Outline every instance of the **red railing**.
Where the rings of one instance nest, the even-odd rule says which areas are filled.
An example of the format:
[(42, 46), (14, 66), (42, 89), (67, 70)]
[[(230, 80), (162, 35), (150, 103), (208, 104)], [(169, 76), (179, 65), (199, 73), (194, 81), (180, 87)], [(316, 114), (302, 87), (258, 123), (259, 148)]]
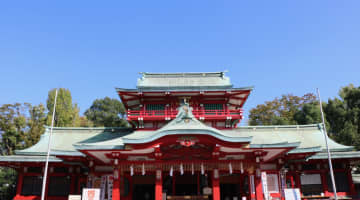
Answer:
[[(142, 117), (142, 120), (156, 120), (173, 119), (175, 118), (178, 112), (177, 110), (165, 110), (139, 111), (131, 110), (127, 112), (127, 116), (129, 120), (137, 120)], [(231, 119), (241, 119), (243, 111), (240, 109), (236, 110), (193, 110), (192, 112), (196, 118), (209, 119), (223, 119), (229, 117), (231, 117)]]

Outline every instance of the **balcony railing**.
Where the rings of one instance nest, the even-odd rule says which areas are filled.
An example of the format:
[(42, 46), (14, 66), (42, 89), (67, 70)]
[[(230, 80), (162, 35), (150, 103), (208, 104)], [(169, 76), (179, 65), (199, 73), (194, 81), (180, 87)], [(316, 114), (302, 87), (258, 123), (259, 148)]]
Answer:
[[(138, 119), (147, 120), (167, 120), (174, 119), (176, 116), (178, 112), (177, 110), (153, 110), (139, 111), (131, 110), (127, 112), (127, 116), (129, 120), (140, 120)], [(242, 115), (243, 111), (242, 109), (238, 109), (236, 110), (192, 110), (192, 112), (196, 118), (205, 120), (208, 119), (227, 119), (231, 117), (231, 119), (242, 119)]]

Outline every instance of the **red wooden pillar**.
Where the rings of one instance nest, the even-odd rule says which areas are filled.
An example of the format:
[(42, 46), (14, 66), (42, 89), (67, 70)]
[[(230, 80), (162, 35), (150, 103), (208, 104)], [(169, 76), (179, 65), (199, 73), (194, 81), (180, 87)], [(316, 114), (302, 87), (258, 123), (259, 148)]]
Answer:
[(258, 173), (256, 173), (255, 179), (255, 183), (256, 199), (259, 200), (263, 200), (264, 198), (262, 184), (261, 180), (261, 176), (258, 176)]
[(24, 178), (23, 174), (23, 170), (19, 170), (18, 173), (18, 177), (17, 186), (16, 193), (17, 197), (18, 195), (20, 196), (21, 194), (23, 182), (23, 176)]
[(327, 193), (329, 193), (328, 189), (327, 178), (327, 173), (326, 171), (322, 171), (321, 174), (321, 178), (323, 190), (323, 192), (325, 196), (330, 195)]
[(219, 175), (219, 171), (218, 169), (214, 169), (212, 178), (212, 182), (213, 196), (213, 200), (220, 200), (220, 184)]
[(120, 200), (120, 176), (119, 169), (115, 168), (114, 171), (113, 187), (112, 196), (112, 200)]
[(162, 172), (161, 170), (157, 170), (156, 173), (156, 177), (155, 192), (155, 200), (162, 200)]
[(71, 172), (70, 177), (70, 182), (71, 180), (70, 187), (70, 194), (75, 194), (76, 192), (76, 188), (75, 181), (76, 177), (74, 173), (74, 167), (70, 167), (69, 170), (70, 174)]
[(355, 184), (354, 185), (351, 172), (351, 168), (345, 173), (347, 173), (349, 185), (350, 187), (350, 194), (352, 195), (356, 195), (356, 191)]

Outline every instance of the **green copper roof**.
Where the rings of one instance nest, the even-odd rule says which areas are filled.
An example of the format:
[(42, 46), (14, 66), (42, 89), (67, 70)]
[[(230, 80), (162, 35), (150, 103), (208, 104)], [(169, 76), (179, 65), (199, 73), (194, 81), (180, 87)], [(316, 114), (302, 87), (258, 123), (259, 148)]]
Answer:
[(175, 119), (171, 121), (163, 127), (155, 131), (150, 131), (146, 132), (142, 131), (135, 131), (134, 133), (124, 136), (123, 139), (124, 143), (138, 143), (136, 144), (150, 142), (167, 135), (175, 135), (184, 134), (191, 135), (195, 134), (200, 135), (207, 135), (212, 136), (218, 139), (229, 142), (238, 142), (245, 143), (243, 142), (250, 143), (252, 136), (242, 136), (227, 134), (224, 132), (206, 125), (195, 118), (192, 113), (192, 108), (186, 105), (184, 105), (179, 108), (179, 111)]
[[(360, 151), (351, 151), (347, 152), (331, 152), (331, 158), (334, 159), (338, 159), (355, 158), (360, 158)], [(318, 153), (308, 158), (308, 160), (317, 159), (328, 159), (328, 155), (327, 152), (320, 152), (322, 153)]]
[(127, 134), (122, 137), (112, 139), (94, 140), (90, 142), (83, 141), (74, 145), (78, 150), (101, 149), (122, 149), (124, 146), (124, 144), (136, 144), (147, 143), (155, 140), (167, 135), (177, 135), (181, 134), (194, 135), (209, 135), (224, 141), (233, 142), (249, 143), (251, 141), (251, 137), (239, 137), (235, 135), (229, 135), (217, 129), (208, 126), (204, 124), (195, 118), (192, 113), (190, 108), (185, 105), (180, 108), (176, 118), (160, 129), (153, 131), (134, 131), (133, 133)]
[[(250, 148), (279, 148), (294, 147), (289, 153), (309, 153), (307, 152), (318, 153), (309, 159), (323, 159), (325, 148), (324, 136), (320, 124), (309, 125), (279, 126), (244, 126), (233, 129), (219, 130), (208, 126), (199, 121), (193, 116), (189, 107), (186, 106), (181, 108), (176, 119), (172, 120), (162, 128), (155, 131), (145, 131), (122, 128), (65, 128), (57, 127), (53, 129), (53, 135), (51, 147), (51, 156), (84, 156), (78, 149), (123, 149), (124, 144), (135, 144), (153, 141), (166, 135), (186, 134), (189, 135), (194, 134), (209, 135), (224, 141), (233, 142), (250, 142)], [(23, 150), (16, 151), (17, 156), (13, 157), (9, 156), (0, 157), (0, 161), (8, 159), (12, 161), (18, 161), (30, 159), (36, 160), (42, 158), (37, 156), (42, 156), (46, 154), (50, 128), (46, 126), (46, 130), (38, 143), (31, 147)], [(334, 158), (356, 158), (360, 157), (360, 153), (352, 151), (353, 147), (342, 145), (337, 143), (329, 138), (329, 146), (334, 155)]]
[(229, 77), (225, 76), (225, 72), (217, 72), (207, 73), (202, 73), (142, 73), (142, 78), (138, 79), (137, 88), (140, 89), (152, 89), (159, 88), (164, 89), (179, 88), (177, 89), (186, 88), (232, 88), (232, 85), (230, 81)]
[[(268, 144), (285, 143), (295, 143), (299, 142), (300, 144), (297, 148), (290, 151), (289, 153), (319, 152), (325, 150), (325, 142), (323, 133), (320, 124), (313, 124), (311, 125), (297, 125), (275, 126), (245, 126), (230, 130), (222, 130), (222, 132), (233, 135), (236, 135), (240, 137), (252, 136), (253, 138), (250, 145)], [(349, 151), (353, 149), (353, 147), (342, 145), (336, 142), (329, 138), (328, 143), (331, 151)]]
[[(122, 136), (121, 133), (125, 131), (125, 132), (129, 132), (129, 129), (119, 128), (76, 128), (58, 127), (54, 127), (53, 132), (51, 144), (51, 155), (55, 155), (60, 156), (60, 155), (67, 156), (85, 156), (74, 148), (73, 144), (83, 141), (90, 141), (94, 140), (98, 137), (104, 136), (111, 138)], [(17, 150), (15, 153), (18, 155), (46, 155), (49, 140), (50, 128), (46, 127), (45, 133), (41, 137), (39, 142), (32, 146), (26, 149), (22, 150)]]
[[(46, 156), (37, 156), (19, 155), (13, 155), (9, 156), (0, 156), (0, 162), (45, 162), (46, 160)], [(63, 162), (62, 160), (53, 156), (50, 156), (49, 158), (49, 162)]]

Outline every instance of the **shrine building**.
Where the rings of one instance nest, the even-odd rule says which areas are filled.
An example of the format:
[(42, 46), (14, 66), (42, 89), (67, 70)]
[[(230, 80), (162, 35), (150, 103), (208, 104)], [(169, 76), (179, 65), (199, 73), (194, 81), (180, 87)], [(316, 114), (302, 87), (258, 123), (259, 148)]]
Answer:
[[(182, 199), (213, 200), (252, 200), (285, 199), (284, 188), (299, 188), (302, 199), (325, 198), (332, 198), (334, 194), (332, 189), (322, 124), (274, 126), (237, 126), (243, 118), (243, 106), (252, 91), (252, 87), (234, 87), (223, 71), (212, 73), (142, 73), (135, 89), (116, 88), (116, 90), (127, 111), (127, 119), (131, 125), (131, 128), (108, 127), (100, 128), (54, 127), (52, 136), (48, 178), (46, 182), (46, 200), (67, 200), (69, 194), (81, 194), (83, 188), (101, 188), (101, 200), (178, 200)], [(16, 151), (16, 155), (0, 156), (0, 165), (16, 169), (18, 173), (17, 188), (14, 200), (31, 200), (40, 199), (43, 175), (50, 132), (50, 127), (46, 127), (45, 132), (38, 143), (26, 149)], [(357, 195), (351, 173), (352, 166), (359, 163), (360, 152), (353, 151), (353, 147), (341, 145), (329, 138), (329, 144), (332, 154), (332, 160), (337, 189), (337, 196), (348, 199)]]

